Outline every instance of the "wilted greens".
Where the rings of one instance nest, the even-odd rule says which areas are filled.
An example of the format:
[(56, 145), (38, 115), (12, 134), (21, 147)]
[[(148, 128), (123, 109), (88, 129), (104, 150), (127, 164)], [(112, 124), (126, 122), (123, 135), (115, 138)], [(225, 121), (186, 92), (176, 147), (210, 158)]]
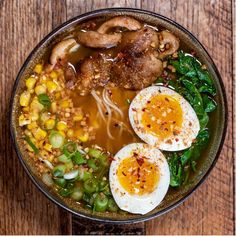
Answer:
[(181, 152), (173, 152), (172, 154), (168, 154), (168, 159), (171, 175), (170, 185), (173, 187), (177, 187), (185, 184), (188, 180), (189, 175), (191, 171), (196, 171), (197, 160), (199, 159), (202, 151), (206, 146), (209, 140), (209, 131), (207, 127), (209, 120), (208, 113), (213, 112), (216, 108), (217, 105), (213, 97), (216, 92), (216, 90), (212, 80), (207, 70), (203, 68), (197, 59), (193, 56), (179, 51), (177, 59), (169, 58), (168, 65), (173, 65), (176, 71), (174, 79), (167, 76), (165, 78), (161, 77), (155, 82), (162, 83), (173, 88), (189, 102), (197, 114), (200, 124), (200, 131), (195, 141), (191, 147)]

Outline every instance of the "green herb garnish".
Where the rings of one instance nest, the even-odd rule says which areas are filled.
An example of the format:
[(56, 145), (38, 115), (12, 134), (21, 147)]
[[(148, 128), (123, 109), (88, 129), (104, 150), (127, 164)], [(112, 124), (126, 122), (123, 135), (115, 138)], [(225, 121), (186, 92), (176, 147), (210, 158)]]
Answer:
[(39, 94), (38, 97), (39, 102), (46, 108), (50, 108), (51, 104), (51, 101), (48, 95), (44, 93), (43, 94)]

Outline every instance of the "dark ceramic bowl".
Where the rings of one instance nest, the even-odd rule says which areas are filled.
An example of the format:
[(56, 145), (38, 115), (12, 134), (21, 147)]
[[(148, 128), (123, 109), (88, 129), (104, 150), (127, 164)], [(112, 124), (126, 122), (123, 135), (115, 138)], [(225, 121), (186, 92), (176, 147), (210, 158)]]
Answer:
[[(213, 61), (207, 52), (198, 40), (189, 32), (184, 28), (175, 22), (163, 16), (151, 12), (135, 9), (117, 8), (111, 9), (104, 9), (86, 13), (68, 21), (54, 30), (43, 39), (30, 54), (23, 65), (19, 73), (15, 82), (12, 94), (10, 112), (10, 122), (11, 134), (17, 154), (26, 172), (37, 187), (52, 201), (68, 211), (78, 216), (103, 222), (120, 223), (133, 223), (148, 220), (158, 216), (174, 208), (187, 199), (206, 178), (215, 164), (222, 148), (226, 132), (227, 118), (227, 104), (224, 86), (219, 73)], [(145, 215), (119, 214), (94, 214), (69, 202), (65, 202), (62, 198), (55, 193), (49, 190), (46, 185), (42, 182), (30, 161), (30, 158), (23, 152), (22, 145), (21, 129), (18, 126), (17, 116), (19, 108), (19, 95), (22, 91), (24, 86), (24, 79), (31, 74), (35, 64), (43, 59), (54, 45), (69, 33), (76, 30), (76, 26), (82, 22), (98, 17), (107, 18), (118, 15), (127, 15), (159, 27), (168, 29), (181, 39), (182, 46), (186, 45), (191, 50), (195, 51), (201, 62), (206, 65), (214, 81), (217, 91), (216, 99), (218, 106), (214, 113), (210, 123), (211, 137), (209, 145), (201, 159), (198, 170), (191, 178), (191, 183), (181, 188), (174, 191), (169, 191), (162, 203), (155, 209), (151, 212)]]

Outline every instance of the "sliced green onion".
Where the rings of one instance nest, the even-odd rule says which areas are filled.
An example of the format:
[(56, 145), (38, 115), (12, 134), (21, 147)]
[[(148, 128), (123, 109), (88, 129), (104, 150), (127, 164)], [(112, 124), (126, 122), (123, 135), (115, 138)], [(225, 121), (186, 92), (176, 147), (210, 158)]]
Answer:
[(84, 182), (84, 188), (85, 192), (90, 193), (90, 194), (96, 192), (98, 188), (98, 184), (96, 180), (93, 178), (91, 179), (89, 179)]
[(38, 154), (39, 152), (39, 150), (34, 144), (28, 136), (24, 136), (26, 137), (24, 139), (33, 150), (35, 154)]
[(108, 210), (111, 212), (117, 212), (119, 208), (118, 207), (115, 201), (111, 198), (110, 198), (108, 202)]
[(54, 166), (53, 172), (53, 176), (58, 177), (62, 177), (64, 175), (66, 168), (66, 166), (64, 165), (59, 165), (55, 167)]
[(54, 179), (54, 182), (59, 186), (63, 188), (66, 187), (67, 182), (66, 181), (64, 178), (56, 178), (58, 179)]
[(92, 173), (88, 172), (89, 171), (84, 171), (82, 180), (85, 181), (91, 178), (92, 178)]
[(79, 170), (73, 170), (65, 174), (64, 175), (64, 179), (69, 180), (73, 179), (77, 177), (79, 173)]
[(77, 201), (81, 200), (83, 197), (83, 190), (80, 188), (76, 187), (75, 189), (74, 187), (72, 194), (71, 193), (71, 198)]
[(48, 95), (44, 93), (43, 94), (39, 94), (38, 97), (39, 103), (40, 103), (46, 108), (50, 108), (51, 104), (51, 101)]
[(85, 202), (89, 203), (90, 201), (90, 195), (89, 194), (85, 192), (85, 194), (84, 192), (82, 198)]
[(58, 132), (54, 131), (52, 131), (49, 136), (49, 139), (50, 143), (53, 147), (54, 148), (59, 148), (63, 146), (64, 142), (64, 140), (65, 140), (63, 135)]
[(69, 162), (65, 163), (66, 168), (68, 171), (74, 168), (73, 162), (70, 160)]
[(102, 193), (101, 193), (97, 195), (94, 202), (94, 210), (98, 212), (105, 212), (108, 206), (108, 201), (109, 201), (107, 197), (107, 196)]
[(99, 183), (99, 191), (103, 191), (106, 187), (108, 184), (108, 182), (104, 180), (101, 180)]
[(77, 147), (76, 143), (70, 142), (68, 142), (68, 143), (64, 145), (62, 151), (64, 154), (64, 155), (69, 156), (70, 156), (76, 152), (77, 148)]
[(64, 154), (60, 155), (57, 159), (59, 159), (57, 160), (63, 163), (67, 163), (71, 161), (70, 157), (69, 157)]
[(72, 158), (73, 162), (78, 165), (84, 164), (88, 162), (87, 161), (84, 156), (83, 154), (82, 154), (78, 151), (77, 150)]
[(53, 185), (53, 181), (51, 175), (46, 173), (45, 172), (42, 176), (42, 180), (46, 185), (50, 187), (51, 186)]
[(95, 171), (97, 171), (99, 168), (99, 164), (98, 160), (90, 159), (87, 161), (88, 166), (94, 170)]
[(72, 192), (72, 190), (71, 189), (63, 188), (59, 190), (59, 194), (64, 197), (68, 197)]
[(91, 157), (98, 158), (102, 155), (102, 151), (101, 151), (97, 149), (90, 148), (88, 152), (88, 155)]

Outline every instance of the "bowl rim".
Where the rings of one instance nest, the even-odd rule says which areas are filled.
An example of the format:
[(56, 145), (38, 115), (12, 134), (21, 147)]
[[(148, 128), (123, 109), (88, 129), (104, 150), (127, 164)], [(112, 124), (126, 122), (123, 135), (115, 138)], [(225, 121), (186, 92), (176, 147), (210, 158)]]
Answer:
[[(9, 123), (11, 138), (15, 150), (18, 158), (20, 162), (28, 176), (37, 188), (51, 201), (65, 210), (73, 214), (74, 216), (79, 217), (86, 219), (95, 221), (99, 223), (126, 224), (138, 223), (153, 219), (166, 213), (175, 208), (181, 204), (189, 198), (192, 194), (206, 179), (209, 175), (216, 163), (219, 158), (225, 139), (227, 131), (228, 115), (228, 105), (225, 87), (221, 76), (213, 60), (209, 54), (206, 49), (202, 44), (191, 32), (175, 21), (158, 13), (146, 10), (136, 8), (120, 7), (116, 7), (114, 8), (104, 8), (84, 13), (70, 19), (61, 24), (54, 29), (41, 40), (30, 53), (24, 62), (19, 72), (18, 73), (12, 89), (10, 101), (9, 118)], [(159, 211), (150, 215), (140, 215), (140, 217), (132, 219), (117, 220), (106, 218), (101, 217), (78, 212), (69, 207), (65, 204), (58, 202), (54, 197), (50, 195), (48, 191), (41, 186), (36, 179), (31, 173), (23, 158), (20, 151), (17, 146), (17, 142), (13, 122), (13, 105), (16, 92), (20, 79), (25, 69), (35, 53), (41, 46), (44, 43), (51, 37), (59, 31), (61, 31), (71, 24), (79, 20), (85, 19), (90, 16), (95, 16), (102, 13), (104, 14), (117, 11), (126, 12), (139, 13), (149, 15), (158, 18), (167, 22), (173, 25), (189, 36), (191, 37), (191, 39), (201, 46), (204, 52), (205, 52), (209, 59), (213, 69), (219, 79), (219, 83), (222, 91), (223, 103), (225, 111), (224, 116), (225, 122), (223, 127), (222, 138), (219, 145), (217, 152), (213, 161), (211, 165), (205, 174), (195, 186), (183, 197), (176, 202), (172, 204), (166, 208)]]

